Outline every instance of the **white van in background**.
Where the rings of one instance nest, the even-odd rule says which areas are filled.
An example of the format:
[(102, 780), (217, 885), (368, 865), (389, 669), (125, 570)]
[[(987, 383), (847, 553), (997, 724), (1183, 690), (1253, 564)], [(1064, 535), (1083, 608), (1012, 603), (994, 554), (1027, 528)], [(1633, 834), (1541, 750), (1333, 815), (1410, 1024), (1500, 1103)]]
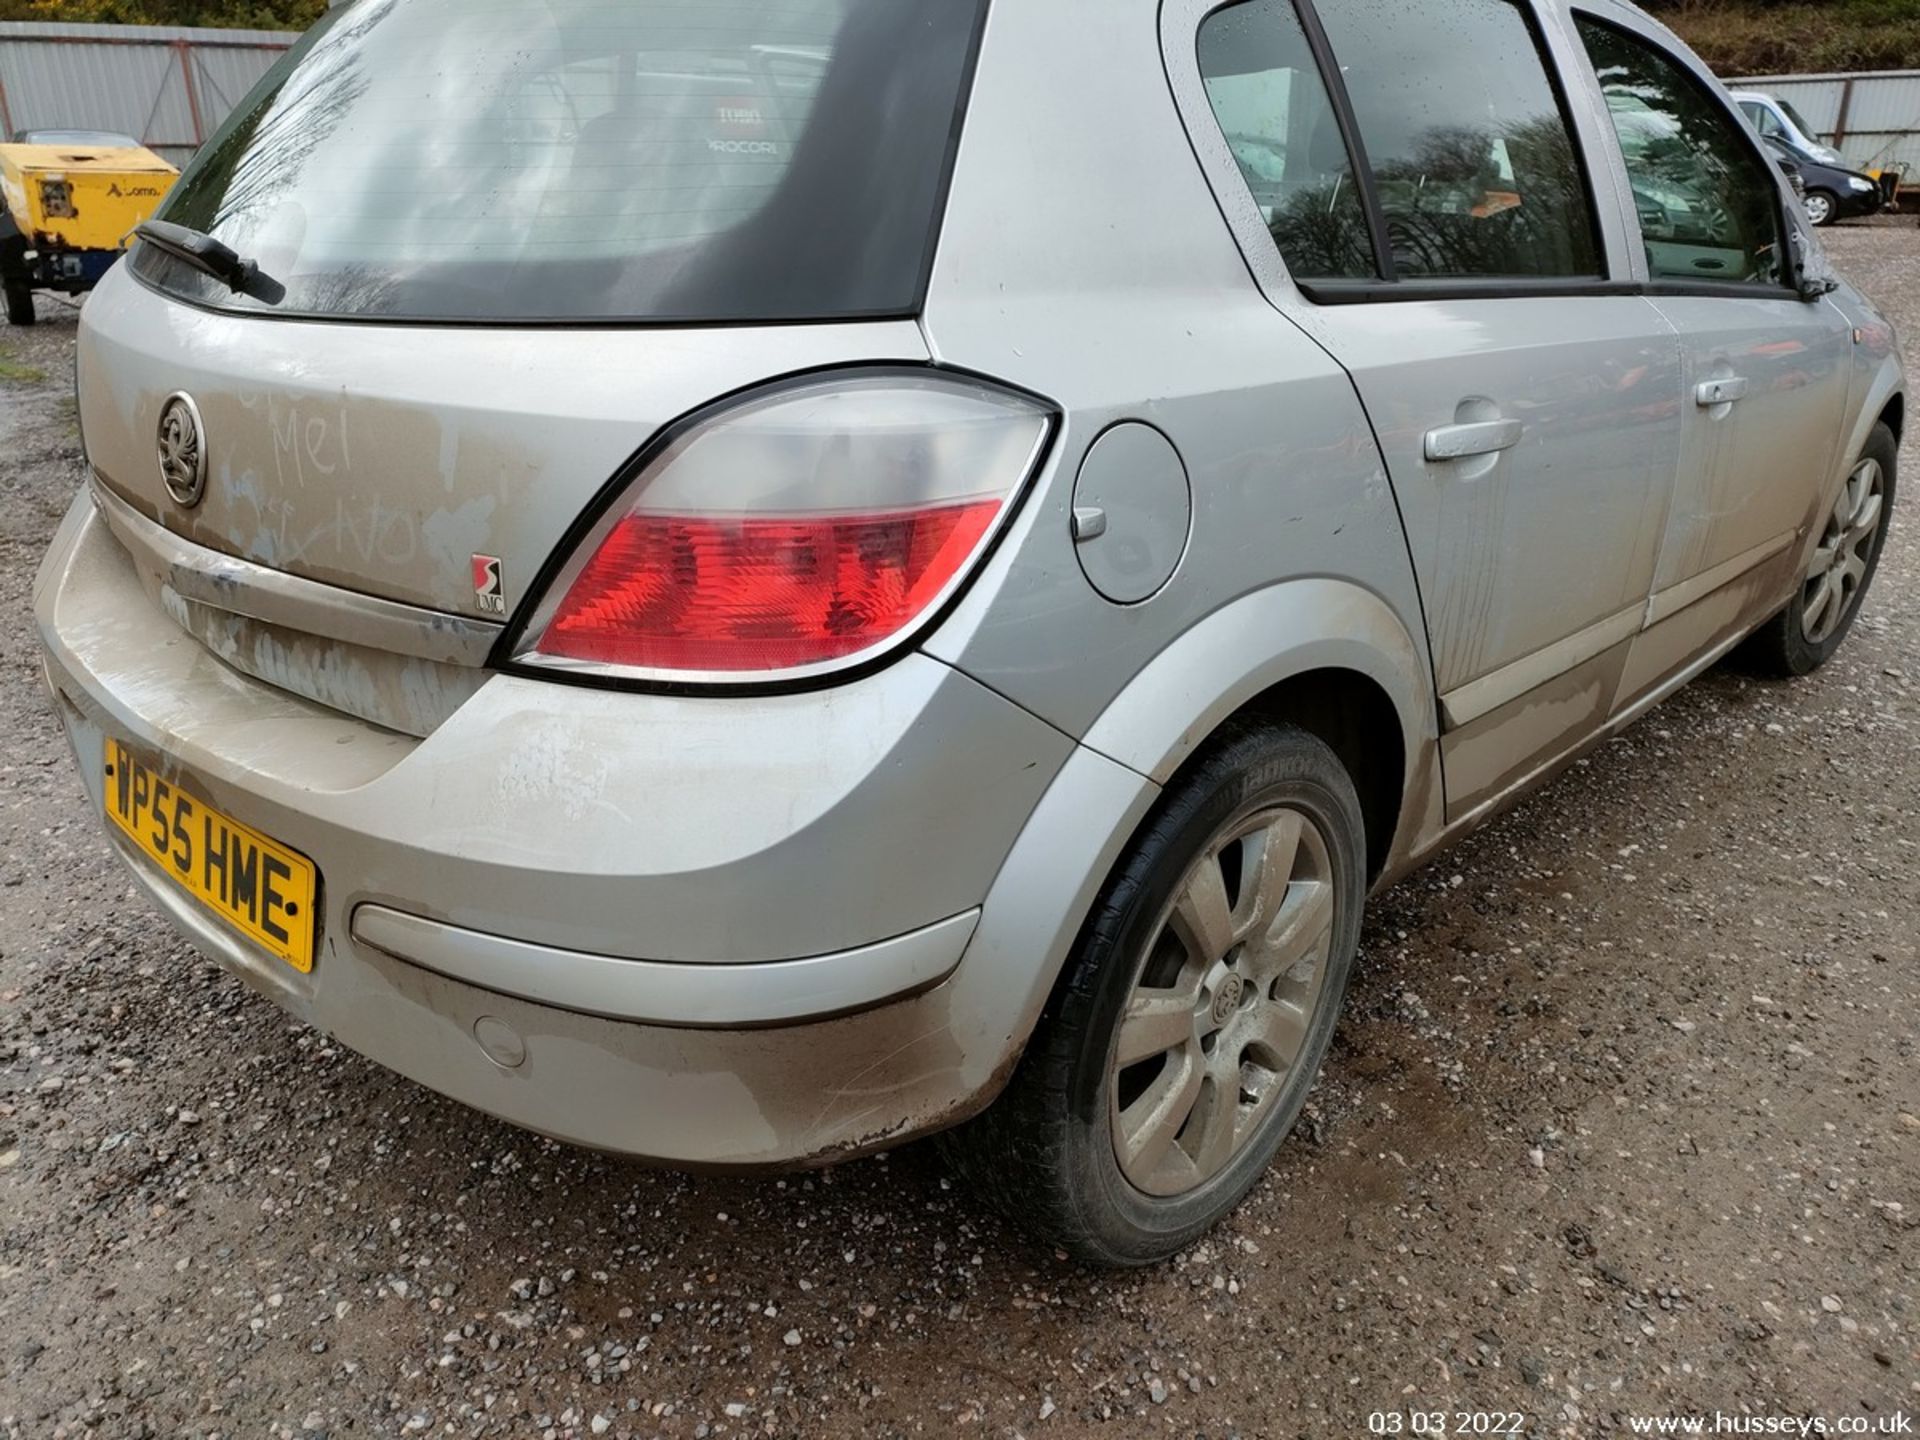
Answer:
[(1763, 92), (1735, 90), (1731, 92), (1733, 99), (1763, 137), (1777, 138), (1822, 164), (1852, 169), (1839, 151), (1819, 140), (1816, 131), (1789, 102)]

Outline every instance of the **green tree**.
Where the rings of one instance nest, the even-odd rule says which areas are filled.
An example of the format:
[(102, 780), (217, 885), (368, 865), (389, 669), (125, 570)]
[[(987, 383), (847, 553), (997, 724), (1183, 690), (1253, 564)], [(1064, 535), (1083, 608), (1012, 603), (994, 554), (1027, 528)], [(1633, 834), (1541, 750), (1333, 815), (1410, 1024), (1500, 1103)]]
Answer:
[(120, 23), (300, 30), (313, 23), (326, 8), (326, 0), (0, 0), (0, 20), (25, 20), (90, 23)]
[(1672, 27), (1721, 75), (1731, 77), (1765, 74), (1920, 68), (1920, 0), (1641, 0), (1654, 13)]

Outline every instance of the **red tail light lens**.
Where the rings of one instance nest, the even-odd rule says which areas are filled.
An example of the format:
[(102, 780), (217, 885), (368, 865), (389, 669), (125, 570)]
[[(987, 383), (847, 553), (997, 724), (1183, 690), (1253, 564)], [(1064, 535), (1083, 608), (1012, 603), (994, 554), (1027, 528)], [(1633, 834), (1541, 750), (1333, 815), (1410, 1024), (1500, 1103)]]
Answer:
[(966, 562), (999, 513), (998, 501), (985, 500), (866, 515), (722, 520), (707, 517), (630, 514), (618, 522), (561, 602), (541, 641), (542, 651), (615, 666), (671, 670), (781, 670), (843, 658), (887, 640), (923, 613)]
[(952, 594), (989, 542), (1037, 461), (1051, 420), (1032, 402), (974, 382), (902, 372), (838, 377), (785, 388), (723, 412), (676, 441), (639, 477), (560, 578), (516, 656), (526, 664), (645, 677), (741, 679), (804, 675), (855, 663), (884, 649)]

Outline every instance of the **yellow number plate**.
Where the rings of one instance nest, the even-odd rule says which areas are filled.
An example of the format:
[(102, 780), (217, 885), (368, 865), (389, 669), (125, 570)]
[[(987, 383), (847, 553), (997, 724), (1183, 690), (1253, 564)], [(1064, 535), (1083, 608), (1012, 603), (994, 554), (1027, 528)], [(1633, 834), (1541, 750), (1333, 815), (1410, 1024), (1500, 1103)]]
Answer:
[(317, 871), (309, 860), (179, 790), (129, 753), (125, 746), (110, 737), (105, 743), (105, 807), (108, 817), (177, 884), (258, 944), (304, 974), (312, 970)]

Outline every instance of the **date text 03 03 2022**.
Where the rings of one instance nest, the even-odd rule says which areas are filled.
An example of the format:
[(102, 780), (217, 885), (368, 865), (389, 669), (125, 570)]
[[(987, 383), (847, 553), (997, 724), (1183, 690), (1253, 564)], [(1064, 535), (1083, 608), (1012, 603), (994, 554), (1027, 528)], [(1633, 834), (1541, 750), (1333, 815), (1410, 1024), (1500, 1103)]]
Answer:
[(1368, 1416), (1368, 1432), (1377, 1436), (1461, 1436), (1516, 1437), (1526, 1434), (1528, 1418), (1523, 1412), (1465, 1410), (1423, 1409), (1374, 1412)]

